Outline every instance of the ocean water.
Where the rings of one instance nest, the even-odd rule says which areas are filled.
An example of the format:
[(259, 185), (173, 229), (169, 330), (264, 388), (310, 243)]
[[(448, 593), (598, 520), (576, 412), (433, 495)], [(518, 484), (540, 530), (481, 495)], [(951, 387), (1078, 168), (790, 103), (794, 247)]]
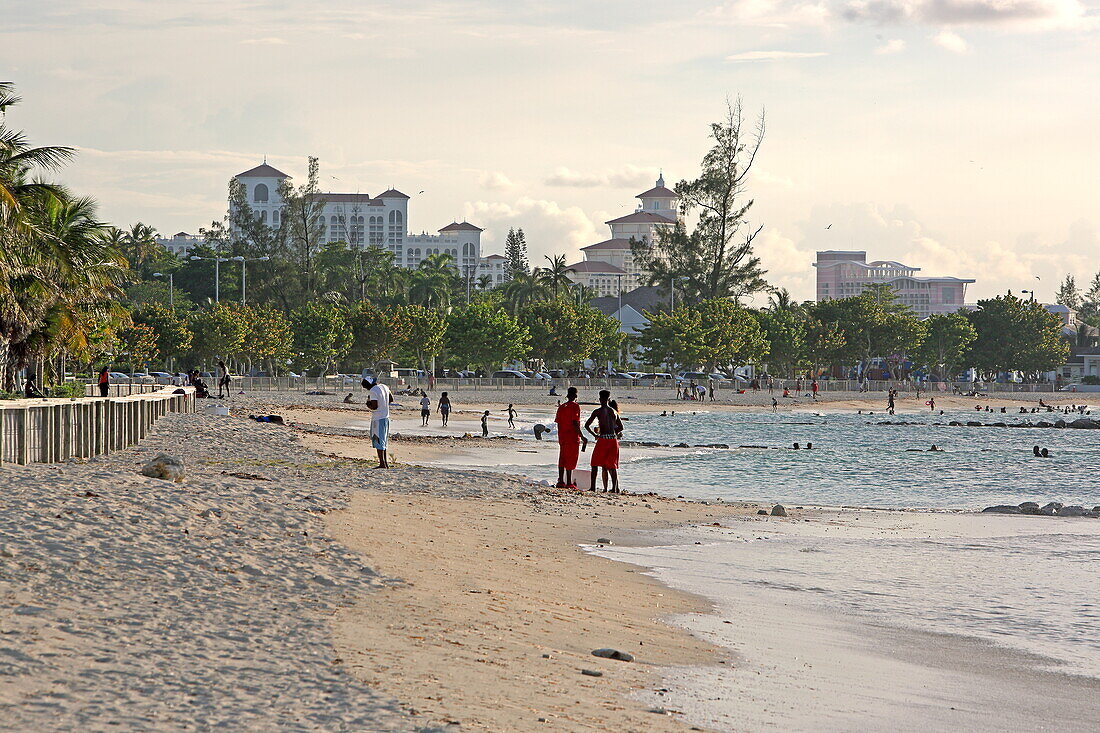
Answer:
[[(681, 455), (644, 458), (622, 466), (623, 486), (645, 486), (663, 493), (694, 498), (756, 500), (799, 504), (896, 508), (979, 509), (990, 504), (1059, 501), (1067, 504), (1100, 505), (1100, 430), (947, 427), (948, 420), (1005, 421), (1055, 419), (1057, 414), (1023, 415), (958, 411), (942, 415), (860, 415), (852, 413), (678, 413), (674, 416), (634, 415), (627, 421), (624, 438), (668, 444), (729, 444), (732, 450), (682, 449)], [(1031, 450), (1035, 444), (1050, 449), (1051, 458), (1035, 458)], [(919, 422), (915, 425), (878, 425), (883, 420)], [(791, 450), (795, 443), (813, 443), (813, 450)], [(927, 452), (933, 443), (944, 452)], [(736, 448), (745, 444), (767, 448)]]

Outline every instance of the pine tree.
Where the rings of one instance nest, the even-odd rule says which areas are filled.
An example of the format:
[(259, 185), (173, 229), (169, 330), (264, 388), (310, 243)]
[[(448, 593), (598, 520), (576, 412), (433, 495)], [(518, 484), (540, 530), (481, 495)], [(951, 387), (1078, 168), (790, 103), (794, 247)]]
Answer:
[(512, 278), (518, 274), (529, 274), (529, 266), (527, 256), (527, 243), (522, 228), (516, 229), (510, 228), (506, 239), (505, 256), (508, 260), (508, 279)]
[(1094, 277), (1087, 292), (1081, 298), (1080, 306), (1078, 315), (1080, 319), (1085, 321), (1092, 325), (1096, 325), (1100, 320), (1100, 271)]
[(1067, 307), (1075, 310), (1081, 307), (1081, 295), (1075, 283), (1075, 278), (1068, 274), (1059, 289), (1056, 298), (1056, 302)]

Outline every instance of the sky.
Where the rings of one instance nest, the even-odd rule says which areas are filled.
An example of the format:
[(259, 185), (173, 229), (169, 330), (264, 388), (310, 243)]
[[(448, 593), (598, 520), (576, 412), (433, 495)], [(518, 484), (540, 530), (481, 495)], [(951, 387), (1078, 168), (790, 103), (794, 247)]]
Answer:
[(122, 226), (141, 220), (165, 233), (193, 232), (224, 215), (228, 178), (264, 160), (301, 179), (310, 155), (319, 156), (324, 189), (376, 193), (393, 186), (410, 194), (410, 231), (431, 231), (463, 218), (485, 228), (483, 253), (500, 252), (509, 226), (525, 229), (534, 264), (554, 252), (580, 260), (579, 247), (609, 238), (606, 220), (631, 212), (662, 169), (668, 184), (697, 176), (712, 122), (723, 117), (728, 100), (741, 98), (748, 114), (765, 114), (766, 136), (751, 179), (751, 220), (764, 226), (757, 248), (771, 282), (803, 300), (814, 297), (814, 252), (824, 249), (856, 249), (923, 268), (921, 274), (974, 277), (967, 301), (1032, 287), (1048, 303), (1067, 272), (1086, 283), (1100, 267), (1100, 137), (1100, 0), (683, 0), (679, 2), (544, 0), (189, 0), (185, 4), (142, 0), (7, 0), (0, 32), (0, 78), (14, 81), (25, 102), (8, 112), (8, 125), (26, 130), (34, 142), (79, 148), (63, 180), (100, 201), (102, 218)]

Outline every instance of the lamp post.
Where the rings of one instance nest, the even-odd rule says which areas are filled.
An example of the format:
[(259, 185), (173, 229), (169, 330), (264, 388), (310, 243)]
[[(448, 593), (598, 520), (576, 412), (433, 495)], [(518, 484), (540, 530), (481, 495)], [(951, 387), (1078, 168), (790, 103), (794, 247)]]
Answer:
[(192, 255), (189, 260), (196, 261), (214, 261), (215, 265), (215, 301), (216, 303), (220, 302), (220, 263), (224, 261), (229, 261), (229, 258), (221, 258), (220, 256), (210, 257), (201, 257)]
[(169, 287), (170, 309), (174, 312), (174, 273), (163, 273), (157, 272), (153, 273), (154, 277), (167, 277), (169, 282)]
[(231, 258), (234, 261), (240, 262), (242, 270), (241, 301), (242, 306), (246, 303), (246, 262), (263, 261), (267, 261), (271, 258), (264, 256), (256, 258), (246, 258), (242, 256), (236, 256)]
[[(620, 333), (623, 333), (622, 313), (621, 311), (622, 305), (622, 273), (616, 273), (617, 283), (617, 294), (618, 298), (617, 311), (617, 317), (619, 324), (619, 329)], [(620, 345), (618, 361), (620, 365), (624, 364), (622, 349), (621, 345)]]
[(1033, 302), (1035, 301), (1035, 291), (1033, 290), (1029, 290), (1023, 289), (1022, 288), (1021, 293), (1028, 293), (1030, 296), (1030, 301)]

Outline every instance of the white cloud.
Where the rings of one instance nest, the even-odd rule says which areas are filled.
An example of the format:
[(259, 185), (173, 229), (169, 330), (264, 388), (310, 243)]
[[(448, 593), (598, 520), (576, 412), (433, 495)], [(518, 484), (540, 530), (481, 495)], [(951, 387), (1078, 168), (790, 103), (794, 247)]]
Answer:
[(840, 16), (851, 21), (864, 21), (881, 24), (919, 23), (934, 26), (954, 26), (1001, 25), (1014, 26), (1022, 30), (1080, 27), (1095, 24), (1095, 18), (1089, 16), (1086, 6), (1079, 0), (850, 0), (839, 7)]
[(781, 51), (751, 51), (726, 56), (725, 60), (731, 62), (748, 62), (810, 58), (826, 56), (827, 54), (823, 52), (803, 52)]
[(595, 223), (583, 210), (575, 206), (563, 207), (554, 201), (522, 197), (513, 203), (481, 201), (467, 203), (465, 208), (466, 218), (486, 230), (483, 236), (483, 252), (502, 251), (507, 230), (512, 227), (525, 229), (531, 264), (538, 265), (545, 255), (566, 254), (570, 263), (580, 260), (579, 248), (606, 239), (608, 235), (600, 236)]
[(892, 39), (875, 49), (874, 53), (880, 55), (887, 55), (899, 53), (905, 50), (906, 46), (906, 42), (902, 39)]
[(932, 42), (953, 53), (964, 54), (969, 50), (969, 46), (966, 40), (952, 31), (944, 30), (932, 36)]
[(651, 185), (659, 174), (658, 169), (627, 165), (617, 169), (585, 173), (572, 170), (566, 167), (559, 167), (544, 181), (546, 185), (555, 186), (587, 188), (602, 187), (615, 187), (624, 188)]
[(483, 171), (479, 177), (479, 185), (483, 188), (490, 190), (503, 190), (512, 188), (514, 184), (503, 172), (497, 171)]
[(241, 40), (240, 43), (246, 45), (287, 45), (288, 42), (284, 39), (277, 37), (266, 37), (262, 38)]
[(757, 26), (783, 28), (790, 27), (818, 27), (826, 25), (830, 17), (831, 12), (826, 2), (807, 2), (783, 0), (733, 0), (717, 7), (701, 12), (700, 17), (708, 24), (716, 22), (735, 24), (739, 26)]

